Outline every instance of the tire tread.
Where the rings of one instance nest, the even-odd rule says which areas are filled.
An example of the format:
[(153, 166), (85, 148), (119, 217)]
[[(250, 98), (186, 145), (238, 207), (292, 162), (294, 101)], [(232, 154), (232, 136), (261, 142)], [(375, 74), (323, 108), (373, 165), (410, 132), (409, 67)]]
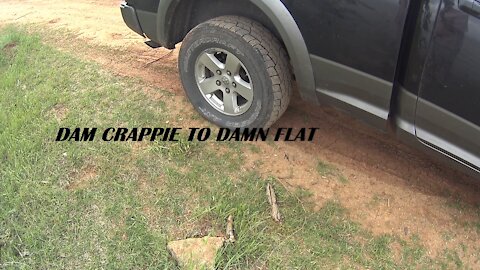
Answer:
[(286, 52), (282, 45), (274, 35), (270, 31), (260, 24), (252, 20), (243, 17), (233, 16), (222, 16), (203, 23), (209, 25), (226, 29), (241, 37), (262, 55), (272, 86), (274, 99), (272, 103), (273, 109), (271, 114), (264, 127), (269, 127), (283, 115), (289, 105), (293, 90), (292, 79), (292, 75), (290, 71), (288, 57)]

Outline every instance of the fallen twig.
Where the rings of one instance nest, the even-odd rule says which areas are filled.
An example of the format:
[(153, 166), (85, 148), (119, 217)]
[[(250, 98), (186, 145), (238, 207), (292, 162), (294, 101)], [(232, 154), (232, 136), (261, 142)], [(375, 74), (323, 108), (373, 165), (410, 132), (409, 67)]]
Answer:
[(271, 206), (271, 215), (273, 219), (277, 222), (280, 222), (281, 220), (281, 216), (277, 202), (276, 195), (274, 190), (270, 183), (268, 183), (266, 189), (268, 200)]
[(226, 241), (232, 243), (233, 243), (236, 241), (235, 237), (234, 224), (234, 220), (232, 215), (230, 215), (227, 220), (226, 237)]
[(307, 211), (300, 198), (291, 192), (289, 190), (286, 186), (282, 181), (277, 181), (280, 182), (287, 192), (292, 196), (296, 198), (302, 207), (303, 211), (304, 211), (303, 218), (303, 222), (301, 226), (295, 231), (291, 234), (283, 238), (279, 243), (275, 245), (268, 255), (267, 256), (267, 251), (266, 251), (260, 255), (257, 259), (254, 264), (258, 263), (263, 257), (269, 258), (282, 246), (295, 236), (304, 229), (307, 222), (307, 219), (311, 216), (315, 215), (315, 213), (310, 213), (307, 218)]
[(144, 67), (146, 67), (151, 64), (159, 61), (168, 56), (172, 54), (174, 50), (170, 50), (169, 52), (158, 58), (145, 64)]
[(18, 20), (33, 13), (33, 11), (31, 12), (29, 12), (21, 16), (16, 18), (15, 20)]

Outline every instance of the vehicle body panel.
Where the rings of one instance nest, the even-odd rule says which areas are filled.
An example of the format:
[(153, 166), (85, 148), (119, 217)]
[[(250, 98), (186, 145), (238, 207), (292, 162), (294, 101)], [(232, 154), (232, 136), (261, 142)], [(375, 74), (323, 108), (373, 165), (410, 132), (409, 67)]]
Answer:
[(328, 0), (324, 1), (308, 0), (301, 1), (283, 0), (286, 5), (292, 13), (298, 24), (306, 41), (310, 53), (315, 75), (316, 88), (319, 93), (319, 98), (324, 101), (335, 99), (345, 104), (338, 104), (346, 109), (367, 112), (362, 119), (381, 129), (386, 129), (390, 108), (390, 104), (398, 57), (409, 4), (409, 0), (361, 0), (357, 1), (341, 0)]
[(451, 154), (465, 163), (480, 168), (480, 56), (479, 52), (480, 44), (480, 17), (460, 9), (458, 1), (450, 0), (443, 0), (437, 18), (418, 94), (418, 100), (416, 112), (416, 134), (418, 138), (441, 150)]
[(284, 0), (284, 2), (296, 20), (307, 44), (310, 54), (324, 58), (348, 67), (371, 75), (387, 81), (393, 82), (409, 1), (405, 0), (327, 0), (323, 1), (313, 0), (304, 0), (300, 1), (290, 0)]

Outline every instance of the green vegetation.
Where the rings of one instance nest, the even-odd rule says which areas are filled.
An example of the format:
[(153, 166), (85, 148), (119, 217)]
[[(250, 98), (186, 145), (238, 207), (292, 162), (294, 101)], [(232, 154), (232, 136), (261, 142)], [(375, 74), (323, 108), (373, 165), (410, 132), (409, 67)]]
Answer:
[[(148, 91), (163, 92), (138, 82), (113, 76), (96, 65), (82, 61), (42, 44), (40, 38), (12, 28), (0, 31), (0, 268), (31, 269), (88, 269), (107, 268), (138, 269), (177, 268), (165, 249), (168, 240), (201, 235), (221, 235), (224, 231), (226, 217), (231, 214), (235, 219), (238, 242), (224, 246), (216, 264), (221, 269), (255, 269), (262, 266), (270, 269), (355, 268), (385, 269), (426, 268), (445, 265), (427, 258), (419, 242), (406, 243), (391, 236), (373, 236), (348, 218), (348, 213), (339, 203), (329, 202), (316, 213), (304, 200), (305, 192), (291, 193), (277, 185), (274, 179), (262, 179), (254, 170), (237, 177), (241, 167), (242, 153), (230, 145), (220, 145), (222, 152), (206, 144), (189, 142), (184, 139), (176, 143), (107, 143), (98, 141), (85, 143), (53, 142), (59, 127), (155, 127), (169, 119), (167, 105), (148, 96)], [(275, 185), (284, 222), (278, 225), (269, 217), (269, 206), (265, 196), (265, 185), (268, 180)], [(460, 266), (456, 254), (448, 252), (446, 266)], [(319, 164), (319, 172), (338, 174), (335, 170)], [(400, 256), (396, 257), (392, 246), (400, 242)]]
[(328, 163), (322, 161), (318, 161), (317, 166), (317, 172), (318, 172), (320, 176), (325, 177), (331, 176), (336, 177), (336, 178), (340, 183), (345, 184), (349, 182), (348, 178), (343, 175), (336, 167)]

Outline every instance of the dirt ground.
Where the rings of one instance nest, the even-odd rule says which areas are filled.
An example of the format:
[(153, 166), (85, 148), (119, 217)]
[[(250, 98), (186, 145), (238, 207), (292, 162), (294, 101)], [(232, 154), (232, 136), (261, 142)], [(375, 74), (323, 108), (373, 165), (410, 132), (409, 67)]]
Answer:
[[(390, 136), (372, 129), (333, 109), (312, 106), (300, 101), (297, 94), (292, 104), (286, 113), (274, 127), (319, 127), (321, 132), (314, 143), (254, 143), (261, 151), (249, 152), (245, 169), (256, 168), (266, 176), (274, 175), (288, 188), (302, 187), (312, 193), (312, 200), (319, 208), (327, 199), (339, 200), (349, 211), (350, 217), (376, 234), (394, 234), (407, 240), (416, 233), (433, 257), (447, 248), (458, 249), (462, 260), (472, 266), (480, 267), (479, 257), (480, 237), (480, 182), (446, 167), (423, 154), (400, 143)], [(111, 57), (105, 49), (78, 51), (73, 52), (87, 59), (96, 61), (114, 73), (130, 77), (138, 77), (150, 84), (169, 91), (178, 102), (178, 112), (193, 114), (193, 110), (185, 99), (176, 69), (178, 49), (172, 52), (162, 49), (152, 50), (143, 44), (143, 38), (130, 31), (123, 23), (118, 6), (120, 1), (103, 0), (1, 0), (0, 5), (0, 24), (18, 23), (22, 24), (33, 23), (54, 29), (67, 29), (79, 34), (75, 40), (55, 41), (55, 45), (63, 49), (72, 51), (72, 42), (80, 42), (123, 50), (128, 54), (120, 60)], [(319, 159), (336, 166), (348, 181), (339, 181), (336, 174), (322, 176), (316, 171)], [(461, 245), (467, 246), (466, 252), (457, 248)], [(160, 99), (155, 93), (151, 93), (153, 98)], [(190, 123), (181, 122), (186, 126)]]

